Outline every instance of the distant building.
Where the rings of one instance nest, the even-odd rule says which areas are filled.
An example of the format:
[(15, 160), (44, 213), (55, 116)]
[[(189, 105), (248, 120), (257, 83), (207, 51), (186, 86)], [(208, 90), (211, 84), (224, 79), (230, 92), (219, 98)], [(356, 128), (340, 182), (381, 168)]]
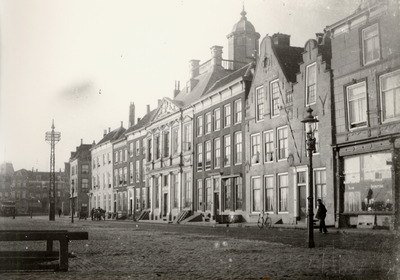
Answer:
[[(7, 195), (4, 199), (6, 200), (15, 202), (17, 214), (42, 213), (40, 214), (48, 213), (49, 209), (49, 196), (50, 176), (50, 172), (46, 172), (35, 170), (29, 171), (25, 169), (21, 169), (14, 172), (11, 178), (11, 183), (9, 191)], [(56, 210), (61, 209), (63, 213), (69, 213), (69, 184), (68, 163), (65, 163), (65, 167), (64, 171), (55, 172), (56, 180), (56, 199), (55, 204)]]

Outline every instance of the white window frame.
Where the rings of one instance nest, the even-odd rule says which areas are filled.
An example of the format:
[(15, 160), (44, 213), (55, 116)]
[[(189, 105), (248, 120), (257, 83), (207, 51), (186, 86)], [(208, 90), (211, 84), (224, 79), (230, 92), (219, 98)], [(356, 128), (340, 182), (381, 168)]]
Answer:
[[(275, 176), (272, 174), (268, 174), (263, 177), (264, 184), (264, 196), (263, 203), (264, 201), (263, 207), (265, 212), (272, 213), (274, 213), (276, 207), (275, 196)], [(268, 210), (267, 203), (267, 190), (272, 190), (272, 205), (273, 209), (272, 210)], [(272, 185), (270, 188), (267, 184), (267, 179), (272, 179)]]
[(225, 105), (224, 106), (224, 128), (227, 127), (229, 127), (231, 124), (231, 104), (227, 104)]
[(213, 122), (214, 126), (214, 131), (220, 130), (221, 126), (221, 109), (219, 108), (215, 108), (213, 112), (214, 118)]
[(211, 112), (209, 112), (205, 114), (205, 124), (204, 126), (205, 132), (203, 133), (207, 134), (211, 133), (212, 127), (212, 121)]
[[(279, 201), (278, 202), (278, 213), (288, 213), (289, 209), (289, 175), (286, 171), (285, 173), (281, 173), (277, 174), (277, 179), (278, 197)], [(284, 189), (281, 187), (281, 183), (280, 178), (284, 176), (286, 176), (287, 184), (284, 188), (286, 189), (286, 207), (287, 209), (283, 211), (281, 209), (281, 189)]]
[(234, 164), (237, 165), (242, 164), (243, 143), (242, 135), (242, 131), (238, 131), (234, 133)]
[[(263, 131), (264, 156), (264, 163), (267, 163), (274, 162), (276, 157), (276, 153), (274, 153), (274, 148), (275, 144), (274, 137), (274, 132), (273, 130)], [(272, 144), (271, 150), (270, 150), (267, 155), (267, 143), (269, 144), (273, 143)], [(270, 140), (272, 140), (273, 141), (266, 142), (267, 139), (267, 135), (271, 135), (269, 136), (268, 136)], [(271, 161), (271, 157), (272, 155), (272, 159)]]
[[(260, 164), (261, 162), (261, 149), (262, 151), (261, 144), (261, 133), (251, 134), (251, 164), (253, 165)], [(258, 149), (255, 148), (255, 144), (256, 144), (254, 139), (258, 138)]]
[[(368, 125), (368, 117), (367, 112), (368, 108), (367, 99), (367, 90), (366, 83), (365, 81), (352, 85), (348, 86), (346, 89), (347, 105), (346, 103), (347, 108), (347, 112), (348, 124), (349, 130), (352, 130), (360, 128), (365, 127)], [(359, 99), (360, 101), (361, 99), (361, 105), (365, 107), (366, 108), (360, 108), (359, 111), (360, 109), (359, 115), (363, 114), (363, 115), (365, 119), (363, 120), (357, 121), (353, 121), (351, 118), (351, 103), (356, 102), (360, 103)], [(349, 98), (350, 90), (354, 89), (359, 87), (364, 87), (364, 93), (362, 98), (352, 99)], [(361, 109), (365, 109), (363, 113)], [(362, 99), (363, 99), (365, 100), (363, 102)]]
[[(389, 89), (383, 89), (383, 79), (399, 75), (400, 77), (400, 70), (395, 70), (397, 71), (392, 72), (382, 75), (379, 77), (380, 89), (380, 99), (381, 113), (381, 117), (382, 123), (385, 123), (395, 121), (400, 119), (400, 82)], [(390, 118), (385, 118), (385, 115), (387, 111), (387, 107), (385, 103), (392, 105), (393, 105), (393, 109), (394, 116)], [(386, 97), (386, 93), (390, 91), (392, 91), (392, 97), (391, 101), (387, 102), (385, 102)]]
[[(362, 32), (362, 51), (363, 61), (363, 65), (367, 65), (375, 62), (380, 60), (381, 56), (380, 45), (380, 36), (379, 27), (378, 23), (376, 23), (363, 29)], [(377, 53), (378, 51), (377, 57), (373, 57), (371, 60), (367, 61), (366, 52), (366, 46), (367, 48), (366, 41), (368, 40), (374, 40), (374, 43), (377, 43), (377, 46), (373, 46), (373, 52), (377, 50)], [(371, 30), (376, 28), (376, 32), (377, 34), (372, 37), (368, 38), (366, 38), (366, 32)]]
[[(270, 82), (270, 90), (271, 108), (271, 118), (275, 117), (280, 115), (280, 92), (279, 83), (279, 79), (275, 80)], [(278, 94), (276, 98), (275, 93), (273, 89), (275, 84), (277, 85), (278, 92), (276, 93)], [(274, 106), (277, 107), (277, 113), (275, 113)], [(274, 101), (277, 100), (277, 102), (275, 105)]]
[[(232, 152), (231, 154), (232, 142), (231, 135), (229, 134), (225, 135), (224, 135), (223, 139), (224, 151), (224, 158), (223, 165), (224, 167), (228, 167), (231, 166), (232, 162)], [(229, 141), (227, 140), (229, 137)], [(228, 153), (229, 151), (229, 155)], [(230, 145), (227, 145), (228, 144)]]
[(261, 87), (256, 88), (255, 94), (256, 106), (256, 111), (255, 109), (256, 115), (256, 122), (261, 121), (264, 119), (265, 110), (264, 93), (264, 86), (259, 86)]
[[(306, 67), (306, 106), (308, 106), (312, 105), (316, 103), (317, 95), (317, 84), (316, 73), (317, 67), (316, 63), (312, 63)], [(314, 94), (314, 100), (310, 102), (310, 91), (311, 87), (312, 87)], [(314, 67), (314, 73), (312, 73), (310, 74), (310, 68)], [(313, 83), (310, 83), (310, 78), (313, 78)], [(311, 74), (312, 74), (313, 77), (311, 77)]]
[[(251, 212), (254, 213), (260, 213), (260, 212), (262, 209), (262, 203), (263, 205), (262, 196), (262, 181), (260, 176), (255, 176), (251, 177)], [(255, 179), (258, 179), (259, 181), (259, 200), (261, 200), (257, 203), (259, 203), (259, 209), (257, 209), (255, 208), (255, 204), (254, 185)]]
[(212, 149), (211, 140), (209, 140), (204, 143), (205, 157), (205, 170), (209, 170), (211, 169), (212, 155)]
[(202, 136), (203, 134), (203, 116), (201, 115), (196, 118), (196, 128), (197, 136)]
[(237, 99), (239, 100), (234, 101), (234, 124), (240, 123), (242, 120), (242, 99)]
[[(220, 168), (221, 166), (221, 139), (219, 137), (214, 139), (214, 169)], [(218, 145), (216, 144), (218, 141)]]
[[(288, 130), (288, 126), (284, 126), (282, 127), (277, 128), (277, 134), (276, 132), (277, 142), (276, 140), (277, 146), (277, 161), (282, 161), (287, 159), (289, 152), (288, 148), (289, 148)], [(282, 130), (286, 130), (286, 138), (279, 138), (279, 132)], [(283, 148), (281, 148), (281, 139), (286, 139), (285, 142), (285, 147)], [(284, 157), (281, 157), (281, 150), (284, 149), (285, 149), (285, 153)]]

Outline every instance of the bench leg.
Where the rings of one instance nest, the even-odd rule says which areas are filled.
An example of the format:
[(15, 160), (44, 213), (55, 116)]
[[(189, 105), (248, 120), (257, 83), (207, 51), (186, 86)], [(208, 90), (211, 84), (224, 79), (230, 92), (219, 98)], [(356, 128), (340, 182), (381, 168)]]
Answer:
[(48, 252), (52, 252), (53, 250), (53, 241), (51, 240), (47, 240), (47, 246), (46, 251)]
[(60, 271), (68, 271), (68, 241), (66, 240), (60, 240), (59, 260), (59, 267)]

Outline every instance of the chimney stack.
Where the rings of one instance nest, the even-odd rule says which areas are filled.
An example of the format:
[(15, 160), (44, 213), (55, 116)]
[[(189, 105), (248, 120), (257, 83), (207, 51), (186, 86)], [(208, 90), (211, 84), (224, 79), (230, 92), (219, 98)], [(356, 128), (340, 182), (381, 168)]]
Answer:
[(135, 123), (135, 107), (134, 102), (132, 102), (130, 103), (129, 114), (129, 124), (128, 122), (129, 127), (134, 125)]
[(83, 139), (81, 139), (81, 145), (83, 145)]
[(109, 127), (108, 129), (108, 133), (110, 133), (111, 132), (111, 128)]
[(150, 105), (147, 105), (147, 114), (151, 113), (150, 112)]
[(107, 134), (107, 129), (105, 129), (104, 132), (103, 136), (104, 138)]
[(123, 121), (121, 121), (121, 127), (123, 127)]
[(211, 62), (210, 67), (211, 65), (211, 71), (214, 71), (221, 67), (222, 70), (222, 56), (223, 50), (222, 52), (223, 47), (219, 46), (214, 46), (210, 48), (211, 50)]
[(139, 123), (141, 119), (142, 118), (137, 118), (137, 123)]
[(158, 107), (161, 106), (162, 102), (162, 99), (158, 99)]
[(175, 81), (175, 88), (173, 92), (173, 98), (174, 98), (179, 94), (180, 90), (179, 87), (180, 89), (180, 81)]
[(200, 60), (190, 60), (189, 63), (189, 70), (190, 78), (192, 79), (199, 75), (199, 67), (200, 63), (199, 65)]

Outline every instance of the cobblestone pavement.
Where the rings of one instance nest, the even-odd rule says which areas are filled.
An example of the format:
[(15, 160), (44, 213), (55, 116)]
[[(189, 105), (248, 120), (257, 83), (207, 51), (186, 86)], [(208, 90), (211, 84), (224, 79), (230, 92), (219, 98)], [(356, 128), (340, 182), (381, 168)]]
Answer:
[[(130, 221), (92, 221), (76, 220), (72, 225), (68, 217), (56, 218), (56, 221), (50, 221), (45, 217), (18, 217), (14, 220), (10, 218), (0, 218), (0, 229), (66, 229), (72, 231), (89, 231), (89, 241), (72, 241), (69, 245), (69, 251), (77, 257), (69, 259), (69, 272), (26, 272), (0, 273), (0, 279), (157, 279), (398, 279), (400, 250), (398, 234), (386, 232), (372, 233), (344, 233), (332, 230), (327, 234), (320, 234), (315, 230), (315, 248), (307, 248), (307, 230), (281, 229), (277, 228), (260, 230), (255, 227), (220, 227), (184, 225), (137, 223)], [(31, 250), (44, 247), (44, 242), (0, 242), (1, 250)]]

